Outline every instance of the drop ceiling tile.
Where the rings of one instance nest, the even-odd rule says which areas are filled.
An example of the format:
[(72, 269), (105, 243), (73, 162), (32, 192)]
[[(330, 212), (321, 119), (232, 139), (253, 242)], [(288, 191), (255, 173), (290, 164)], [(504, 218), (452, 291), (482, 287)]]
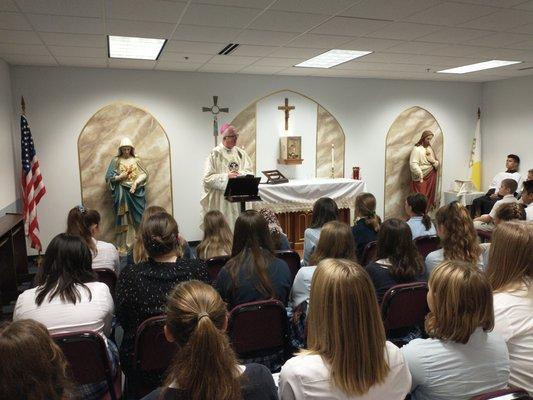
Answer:
[(317, 34), (343, 35), (346, 36), (361, 36), (371, 32), (376, 31), (389, 25), (391, 23), (384, 21), (379, 21), (349, 17), (334, 17), (313, 30), (312, 33)]
[(488, 48), (484, 48), (479, 51), (479, 55), (488, 59), (495, 59), (517, 61), (529, 61), (533, 60), (533, 52), (525, 50), (505, 49)]
[(31, 31), (32, 29), (31, 25), (28, 23), (23, 14), (19, 13), (4, 12), (0, 12), (0, 28), (8, 30), (26, 30)]
[(303, 48), (291, 47), (280, 47), (269, 55), (269, 57), (282, 58), (310, 58), (323, 53), (326, 51), (323, 49)]
[(439, 0), (365, 0), (359, 2), (347, 11), (342, 12), (342, 15), (358, 17), (362, 18), (381, 19), (392, 21), (397, 21), (412, 14), (423, 10), (433, 6), (439, 4)]
[(48, 66), (57, 65), (56, 60), (50, 55), (35, 55), (13, 54), (9, 54), (7, 55), (0, 55), (5, 61), (12, 65), (46, 65)]
[(510, 9), (512, 10), (502, 10), (492, 14), (469, 21), (461, 25), (466, 28), (472, 28), (499, 31), (506, 31), (529, 23), (533, 23), (533, 12), (527, 11)]
[(334, 15), (346, 9), (354, 4), (354, 0), (330, 0), (326, 1), (322, 0), (286, 0), (277, 2), (269, 9), (296, 12), (314, 13), (325, 15)]
[(440, 65), (446, 67), (454, 67), (461, 66), (481, 62), (486, 60), (481, 57), (472, 58), (462, 57), (453, 57), (430, 55), (414, 55), (410, 58), (409, 63), (413, 64), (430, 65)]
[(422, 54), (435, 55), (447, 56), (456, 57), (475, 57), (480, 56), (482, 51), (484, 48), (479, 46), (475, 46), (453, 45), (455, 44), (447, 45), (439, 45), (435, 44), (435, 48), (429, 50)]
[(272, 11), (268, 10), (262, 14), (250, 24), (249, 28), (253, 29), (271, 31), (280, 31), (302, 33), (316, 26), (330, 17), (321, 15), (305, 13), (299, 13), (280, 11)]
[(474, 39), (465, 42), (463, 43), (480, 46), (495, 47), (506, 47), (510, 45), (528, 40), (533, 41), (533, 35), (531, 36), (520, 34), (511, 33), (503, 32), (498, 32), (480, 38)]
[(323, 35), (307, 33), (298, 37), (294, 40), (290, 41), (289, 46), (293, 47), (316, 48), (327, 49), (327, 50), (331, 49), (336, 48), (354, 39), (353, 37), (345, 36)]
[(113, 68), (134, 69), (153, 69), (157, 61), (145, 60), (119, 59), (109, 59), (109, 67)]
[(519, 9), (533, 11), (533, 0), (530, 0), (516, 5), (512, 8)]
[(454, 26), (476, 18), (482, 17), (499, 11), (498, 8), (467, 4), (444, 2), (426, 10), (414, 14), (406, 18), (405, 21), (421, 23), (429, 23), (439, 25)]
[(252, 65), (244, 68), (239, 71), (239, 73), (252, 74), (275, 74), (285, 69), (285, 67), (265, 66), (260, 66)]
[(29, 31), (0, 30), (0, 43), (26, 44), (42, 44), (41, 40), (35, 32)]
[(106, 21), (107, 33), (111, 35), (128, 36), (154, 38), (169, 38), (174, 28), (175, 24), (165, 23), (156, 23), (144, 21), (135, 21), (110, 19)]
[(35, 45), (13, 44), (0, 44), (0, 54), (12, 54), (27, 55), (46, 56), (51, 54), (49, 52), (44, 45)]
[(523, 25), (517, 28), (513, 29), (513, 32), (528, 34), (533, 35), (533, 23), (531, 24)]
[(340, 49), (357, 50), (366, 50), (379, 51), (388, 49), (405, 42), (399, 40), (371, 38), (362, 37), (350, 41), (343, 44), (339, 47)]
[(56, 57), (72, 57), (95, 58), (102, 58), (104, 59), (108, 57), (107, 49), (102, 47), (97, 48), (87, 47), (58, 46), (48, 46), (49, 51)]
[(296, 33), (270, 31), (254, 30), (249, 29), (241, 32), (241, 34), (236, 38), (236, 42), (242, 44), (262, 45), (277, 46), (282, 45), (288, 42), (292, 39), (296, 37)]
[(528, 40), (526, 41), (517, 43), (507, 46), (511, 49), (529, 50), (533, 50), (533, 40)]
[(504, 8), (510, 8), (519, 4), (523, 3), (525, 0), (455, 0), (453, 1), (464, 3), (483, 5)]
[(36, 31), (45, 32), (75, 33), (96, 34), (100, 34), (104, 33), (104, 28), (103, 19), (94, 18), (62, 16), (33, 14), (26, 14)]
[(204, 54), (180, 53), (170, 52), (165, 49), (161, 55), (158, 61), (171, 62), (183, 64), (202, 64), (208, 61), (213, 57), (212, 55)]
[(40, 35), (46, 45), (55, 46), (67, 46), (90, 47), (103, 47), (107, 48), (107, 39), (105, 35), (101, 34), (100, 35), (82, 34), (54, 33), (49, 32), (41, 32)]
[(202, 63), (179, 63), (171, 61), (163, 61), (159, 60), (156, 65), (156, 70), (179, 71), (195, 71), (204, 64)]
[(164, 52), (170, 51), (180, 53), (203, 54), (210, 54), (215, 55), (225, 46), (219, 43), (203, 42), (184, 41), (174, 40), (170, 40), (165, 44)]
[(251, 22), (260, 12), (260, 10), (252, 8), (235, 7), (200, 4), (191, 4), (187, 9), (181, 21), (184, 24), (217, 27), (243, 28)]
[(241, 69), (244, 67), (241, 65), (219, 64), (209, 64), (211, 63), (203, 65), (200, 69), (199, 67), (199, 71), (204, 72), (208, 72), (229, 73), (236, 73)]
[(60, 65), (65, 66), (87, 67), (91, 67), (106, 68), (107, 66), (107, 58), (80, 57), (56, 57), (56, 58)]
[(303, 61), (305, 61), (305, 58), (278, 58), (271, 57), (267, 58), (264, 58), (259, 60), (252, 65), (263, 66), (271, 66), (288, 67), (293, 66)]
[(14, 2), (11, 0), (0, 0), (0, 11), (9, 11), (14, 12), (18, 11), (17, 7), (16, 7)]
[(173, 1), (151, 0), (105, 0), (106, 18), (111, 19), (122, 19), (138, 21), (146, 21), (176, 23), (185, 7), (186, 3)]
[(471, 40), (492, 34), (492, 32), (479, 30), (460, 28), (445, 28), (441, 30), (418, 38), (417, 41), (431, 42), (436, 43), (448, 43), (452, 44), (457, 43), (464, 43)]
[(418, 54), (425, 54), (431, 52), (438, 51), (438, 49), (446, 46), (446, 44), (439, 44), (426, 42), (416, 41), (411, 42), (401, 42), (400, 44), (393, 46), (386, 50), (389, 52), (397, 53)]
[(375, 53), (372, 53), (357, 59), (352, 62), (356, 62), (356, 61), (365, 63), (369, 62), (386, 63), (409, 63), (409, 61), (413, 56), (412, 54), (390, 53), (379, 52)]
[(279, 47), (271, 46), (265, 46), (243, 45), (239, 45), (235, 51), (230, 54), (237, 56), (258, 56), (260, 57), (268, 55), (277, 49)]
[(92, 17), (102, 17), (103, 14), (102, 1), (72, 0), (16, 0), (21, 10), (25, 13), (58, 15), (69, 16)]
[(209, 4), (229, 6), (236, 6), (253, 8), (260, 9), (265, 9), (268, 5), (272, 3), (272, 0), (192, 0), (192, 3), (196, 4), (197, 3)]
[(440, 26), (419, 24), (398, 22), (389, 25), (379, 30), (367, 35), (367, 36), (372, 37), (388, 39), (407, 40), (411, 40), (422, 37), (442, 29)]
[(260, 57), (250, 57), (230, 55), (216, 55), (211, 59), (210, 63), (217, 64), (239, 65), (243, 66), (244, 65), (249, 65), (256, 61), (260, 59)]
[(207, 27), (191, 25), (179, 25), (171, 38), (174, 40), (189, 41), (209, 42), (218, 43), (226, 43), (234, 42), (234, 39), (241, 30), (237, 29), (216, 27)]

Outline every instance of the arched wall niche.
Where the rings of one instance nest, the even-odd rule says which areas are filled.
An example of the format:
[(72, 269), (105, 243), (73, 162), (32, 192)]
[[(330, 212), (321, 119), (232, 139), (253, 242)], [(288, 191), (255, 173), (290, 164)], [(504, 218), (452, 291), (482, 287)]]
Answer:
[(82, 203), (86, 208), (95, 209), (101, 214), (100, 232), (102, 240), (115, 243), (114, 214), (111, 193), (105, 179), (105, 175), (110, 162), (118, 153), (119, 143), (123, 137), (129, 137), (134, 144), (136, 156), (140, 158), (147, 170), (149, 175), (146, 185), (146, 206), (157, 205), (164, 207), (169, 213), (173, 212), (170, 149), (168, 137), (160, 123), (148, 112), (132, 104), (117, 102), (108, 105), (97, 111), (88, 121), (80, 133), (78, 140), (78, 152), (80, 175), (80, 183)]
[(384, 214), (385, 219), (393, 217), (403, 219), (407, 217), (404, 207), (405, 198), (410, 194), (411, 175), (409, 165), (409, 159), (412, 148), (419, 140), (423, 131), (430, 130), (435, 134), (431, 144), (437, 158), (441, 164), (438, 170), (438, 177), (435, 202), (436, 206), (440, 205), (442, 174), (443, 146), (443, 133), (439, 124), (433, 115), (422, 107), (414, 106), (402, 112), (395, 120), (389, 129), (386, 139), (385, 189)]
[[(289, 89), (283, 89), (264, 96), (253, 102), (244, 109), (230, 123), (235, 126), (240, 135), (238, 145), (243, 147), (252, 160), (256, 175), (265, 169), (278, 169), (291, 178), (325, 178), (331, 176), (331, 145), (334, 145), (334, 177), (344, 177), (345, 143), (345, 134), (340, 124), (331, 113), (313, 99), (306, 95)], [(288, 166), (277, 163), (279, 152), (279, 139), (283, 136), (302, 136), (302, 157), (304, 161), (302, 165)], [(278, 110), (277, 106), (283, 104), (284, 98), (288, 98), (291, 105), (296, 105), (296, 109), (290, 112), (288, 132), (284, 128), (284, 113)]]

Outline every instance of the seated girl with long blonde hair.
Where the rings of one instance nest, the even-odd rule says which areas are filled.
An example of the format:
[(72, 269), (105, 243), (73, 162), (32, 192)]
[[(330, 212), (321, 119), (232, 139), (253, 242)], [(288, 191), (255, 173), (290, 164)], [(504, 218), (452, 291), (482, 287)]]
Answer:
[(233, 237), (232, 233), (224, 215), (219, 210), (211, 210), (205, 214), (203, 222), (204, 231), (204, 235), (203, 239), (197, 247), (196, 250), (198, 258), (205, 260), (219, 256), (226, 256), (231, 254)]
[(387, 341), (375, 292), (369, 276), (355, 261), (339, 259), (325, 259), (319, 263), (312, 280), (308, 324), (308, 348), (286, 362), (280, 373), (279, 394), (281, 400), (304, 399), (374, 399), (403, 400), (410, 390), (411, 377), (400, 350), (393, 344)]

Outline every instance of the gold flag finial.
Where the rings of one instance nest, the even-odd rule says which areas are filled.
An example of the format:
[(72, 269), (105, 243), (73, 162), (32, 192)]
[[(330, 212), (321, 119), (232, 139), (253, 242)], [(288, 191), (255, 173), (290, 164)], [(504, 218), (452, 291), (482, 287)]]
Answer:
[(25, 101), (23, 96), (21, 96), (21, 104), (22, 114), (24, 115), (26, 111), (26, 106)]
[(477, 112), (477, 116), (479, 120), (480, 119), (481, 113), (480, 108), (478, 108)]

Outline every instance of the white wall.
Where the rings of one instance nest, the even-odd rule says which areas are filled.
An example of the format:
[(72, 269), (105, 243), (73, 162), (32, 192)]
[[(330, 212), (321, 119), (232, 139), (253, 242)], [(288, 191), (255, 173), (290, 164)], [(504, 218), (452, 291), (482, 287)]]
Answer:
[(12, 132), (14, 130), (13, 117), (14, 119), (11, 90), (11, 83), (9, 65), (0, 59), (0, 189), (0, 211), (9, 207), (9, 211), (15, 211), (12, 208), (17, 198), (17, 183), (15, 169), (14, 150)]
[(482, 148), (483, 182), (485, 190), (496, 173), (505, 170), (505, 159), (508, 154), (517, 154), (521, 159), (521, 173), (525, 180), (528, 170), (533, 168), (533, 76), (486, 83), (483, 85), (482, 96)]
[(253, 101), (277, 90), (290, 89), (311, 97), (333, 114), (342, 126), (346, 135), (346, 174), (350, 173), (352, 165), (360, 166), (369, 191), (377, 196), (380, 213), (383, 209), (385, 138), (392, 121), (405, 109), (417, 105), (429, 110), (441, 125), (445, 143), (443, 170), (443, 188), (447, 188), (454, 179), (464, 176), (468, 165), (471, 142), (475, 126), (475, 114), (481, 98), (481, 84), (462, 83), (361, 79), (317, 78), (278, 76), (186, 73), (182, 72), (119, 70), (43, 67), (13, 67), (12, 72), (14, 100), (24, 94), (47, 191), (39, 206), (42, 237), (45, 246), (52, 237), (64, 228), (67, 210), (81, 200), (77, 152), (77, 138), (87, 120), (100, 108), (114, 101), (126, 101), (137, 105), (152, 113), (166, 130), (171, 144), (173, 195), (175, 216), (185, 237), (190, 240), (200, 239), (199, 221), (201, 185), (204, 161), (212, 146), (212, 122), (208, 114), (200, 111), (201, 106), (210, 105), (213, 95), (218, 95), (220, 106), (230, 106), (228, 121)]

